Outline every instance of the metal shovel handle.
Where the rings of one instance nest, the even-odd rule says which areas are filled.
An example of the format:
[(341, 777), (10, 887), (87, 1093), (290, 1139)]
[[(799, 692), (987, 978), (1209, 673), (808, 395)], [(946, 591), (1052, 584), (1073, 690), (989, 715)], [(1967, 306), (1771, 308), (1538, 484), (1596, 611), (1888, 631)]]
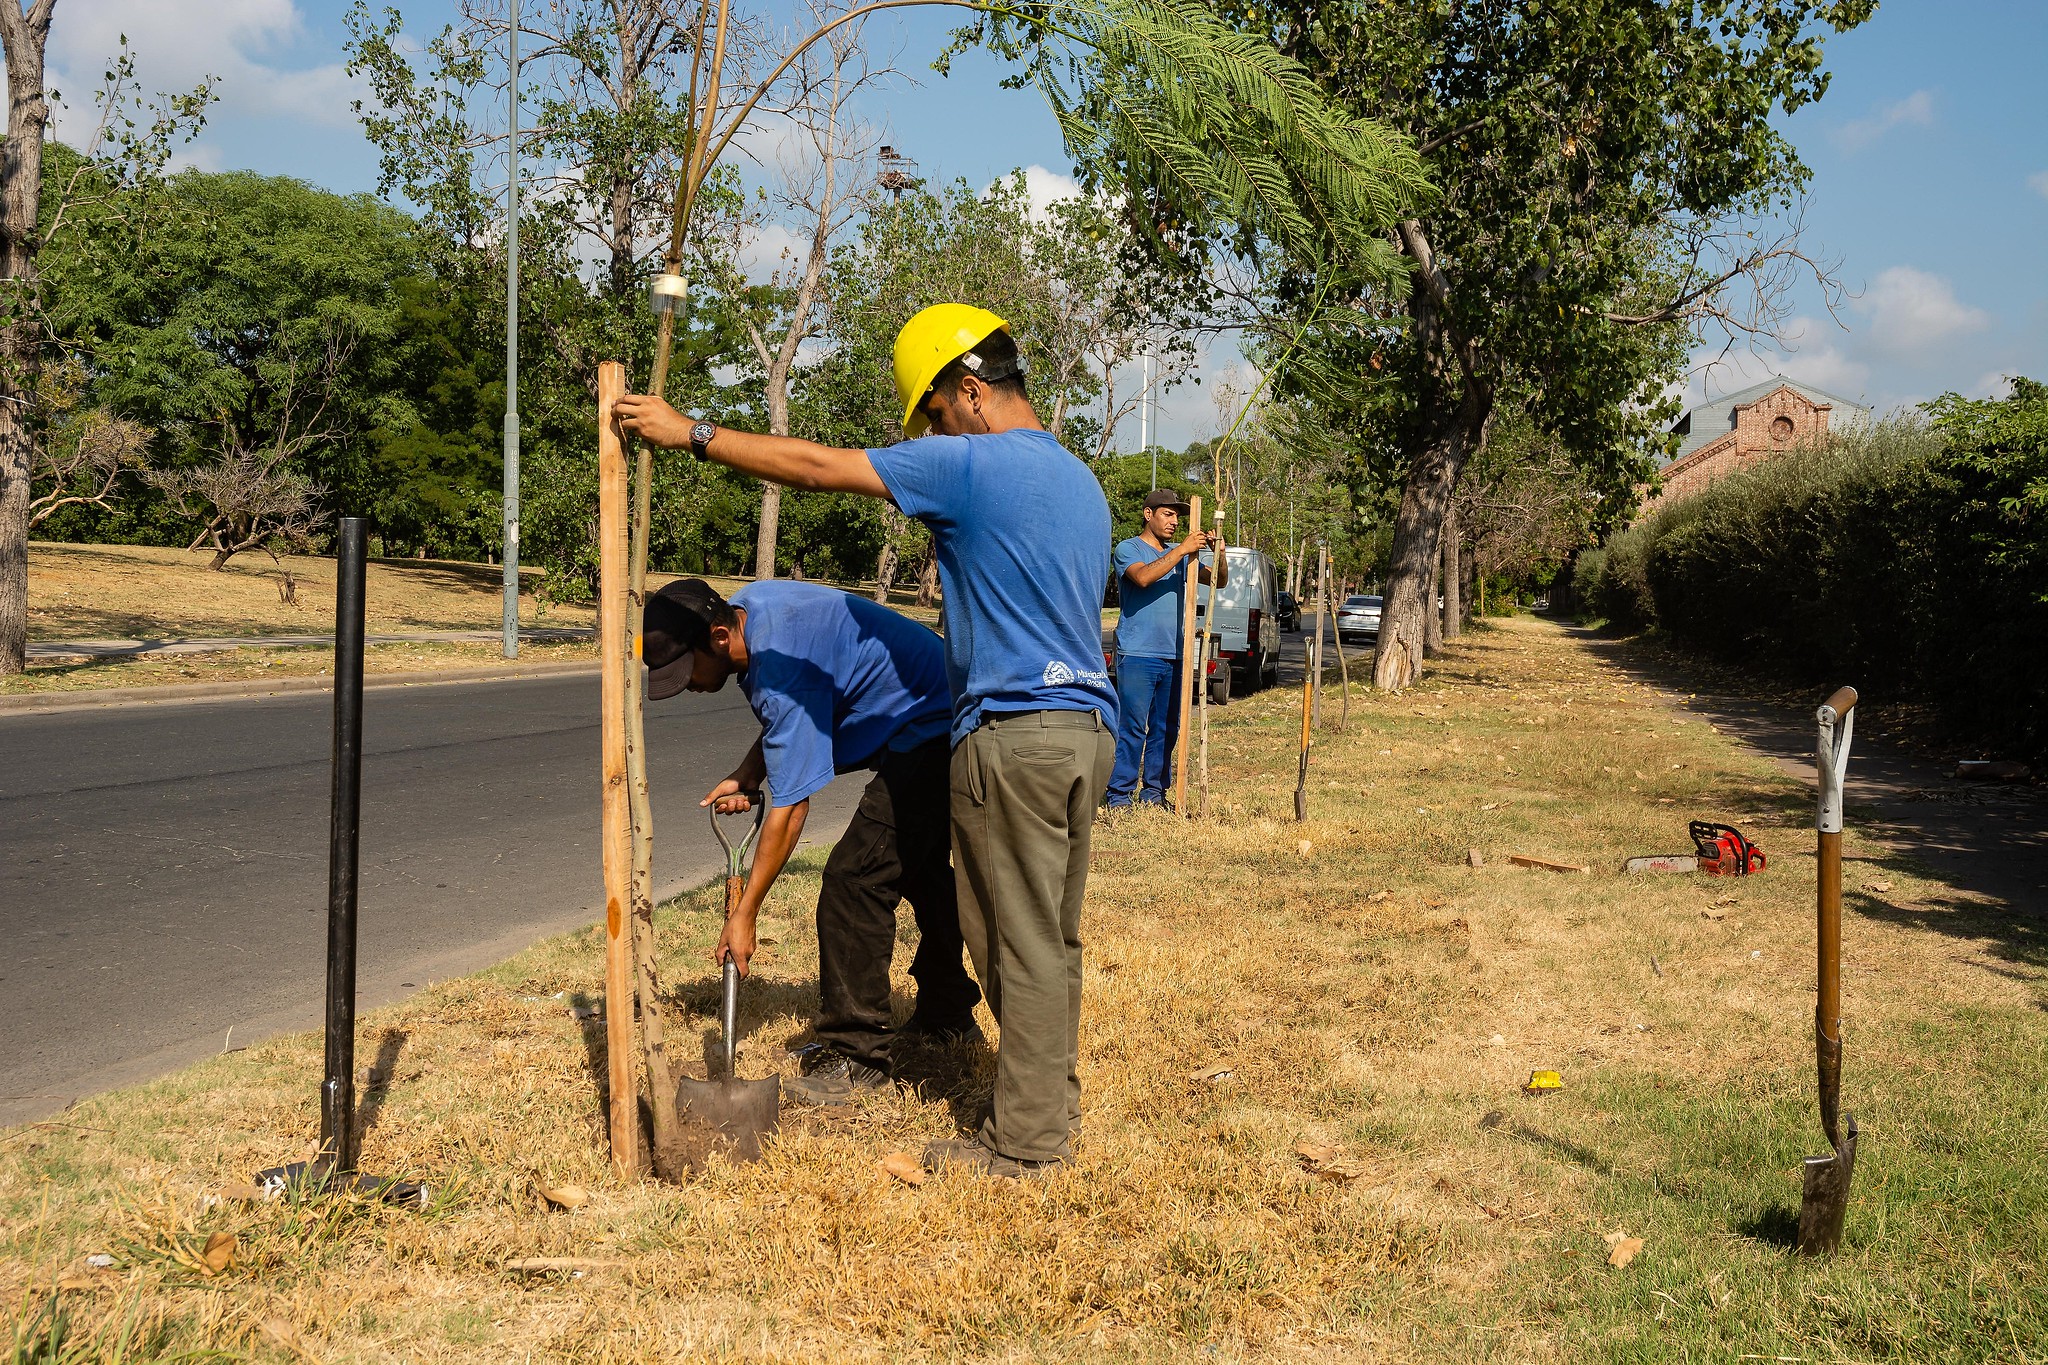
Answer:
[(1816, 1044), (1819, 1102), (1824, 1130), (1834, 1148), (1840, 1149), (1839, 1106), (1841, 1055), (1841, 916), (1843, 791), (1853, 732), (1853, 710), (1858, 699), (1855, 689), (1844, 686), (1828, 698), (1816, 711), (1818, 730), (1816, 764), (1819, 781), (1817, 872), (1817, 959)]
[(728, 837), (715, 801), (708, 809), (713, 830), (727, 856), (727, 877), (742, 875), (744, 871), (744, 861), (748, 851), (758, 836), (765, 816), (765, 800), (763, 791), (753, 789), (730, 794), (748, 798), (751, 810), (732, 814), (752, 817), (748, 828), (736, 844)]

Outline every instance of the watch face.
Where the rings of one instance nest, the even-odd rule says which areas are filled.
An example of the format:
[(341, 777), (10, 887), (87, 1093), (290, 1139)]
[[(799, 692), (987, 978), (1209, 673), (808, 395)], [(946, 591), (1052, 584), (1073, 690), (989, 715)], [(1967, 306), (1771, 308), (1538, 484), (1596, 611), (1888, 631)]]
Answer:
[(700, 421), (692, 428), (690, 437), (692, 444), (701, 447), (707, 444), (713, 438), (717, 429), (715, 425), (708, 421)]

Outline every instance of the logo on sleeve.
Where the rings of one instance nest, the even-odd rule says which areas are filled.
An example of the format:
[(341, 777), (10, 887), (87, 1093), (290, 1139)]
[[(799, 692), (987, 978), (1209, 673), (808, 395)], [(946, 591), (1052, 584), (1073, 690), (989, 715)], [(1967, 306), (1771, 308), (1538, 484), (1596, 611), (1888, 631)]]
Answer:
[(1075, 674), (1067, 664), (1061, 661), (1055, 660), (1048, 662), (1043, 671), (1042, 679), (1045, 686), (1054, 687), (1069, 685), (1075, 681)]

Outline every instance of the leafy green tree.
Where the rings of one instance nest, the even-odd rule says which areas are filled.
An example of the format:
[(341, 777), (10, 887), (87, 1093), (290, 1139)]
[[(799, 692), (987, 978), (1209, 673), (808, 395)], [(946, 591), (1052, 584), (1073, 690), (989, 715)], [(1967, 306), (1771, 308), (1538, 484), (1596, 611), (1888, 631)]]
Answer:
[(56, 0), (0, 0), (0, 49), (4, 49), (9, 102), (4, 155), (0, 155), (0, 678), (26, 668), (28, 597), (28, 537), (38, 452), (51, 416), (36, 403), (41, 374), (53, 342), (48, 296), (41, 282), (43, 254), (55, 244), (85, 237), (96, 224), (110, 244), (142, 231), (155, 187), (175, 147), (197, 133), (212, 97), (210, 79), (184, 95), (161, 96), (147, 106), (135, 98), (132, 62), (124, 41), (106, 71), (82, 154), (61, 150), (52, 158), (47, 133), (55, 93), (45, 89), (45, 52)]
[[(1749, 236), (1757, 220), (1787, 208), (1808, 173), (1772, 118), (1822, 97), (1822, 34), (1866, 21), (1874, 0), (1568, 0), (1534, 5), (1503, 0), (1403, 6), (1224, 1), (1218, 13), (1277, 44), (1339, 102), (1408, 131), (1424, 154), (1440, 194), (1432, 204), (1398, 215), (1389, 235), (1408, 265), (1405, 283), (1380, 296), (1339, 293), (1344, 323), (1303, 353), (1320, 399), (1353, 409), (1373, 448), (1392, 451), (1401, 495), (1375, 681), (1400, 688), (1421, 665), (1427, 592), (1445, 512), (1463, 466), (1484, 446), (1500, 404), (1510, 402), (1559, 439), (1604, 487), (1633, 479), (1670, 411), (1659, 395), (1681, 363), (1688, 330), (1770, 331), (1783, 309), (1791, 276), (1814, 265), (1792, 232)], [(1307, 290), (1295, 286), (1296, 312), (1306, 312)]]

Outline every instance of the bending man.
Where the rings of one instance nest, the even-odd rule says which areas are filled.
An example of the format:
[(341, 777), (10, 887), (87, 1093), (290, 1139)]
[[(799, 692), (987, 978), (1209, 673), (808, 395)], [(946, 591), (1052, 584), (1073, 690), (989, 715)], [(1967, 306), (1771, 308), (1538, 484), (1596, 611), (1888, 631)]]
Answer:
[(755, 951), (758, 910), (801, 836), (810, 798), (840, 772), (871, 768), (877, 772), (825, 867), (817, 909), (820, 999), (815, 1035), (819, 1044), (790, 1092), (808, 1103), (846, 1104), (856, 1089), (887, 1085), (893, 1069), (890, 976), (899, 900), (911, 901), (921, 938), (909, 971), (919, 989), (907, 1031), (954, 1038), (976, 1031), (972, 1011), (981, 994), (965, 972), (947, 818), (950, 709), (940, 642), (930, 630), (878, 604), (818, 585), (772, 580), (746, 585), (725, 602), (702, 580), (683, 578), (649, 598), (643, 613), (643, 652), (650, 669), (648, 698), (659, 701), (684, 690), (713, 693), (735, 676), (763, 730), (741, 763), (699, 803), (730, 812), (751, 808), (746, 794), (767, 785), (769, 805), (746, 887), (711, 955), (715, 966), (730, 955), (743, 976)]
[(952, 697), (951, 814), (963, 932), (1001, 1034), (993, 1104), (974, 1136), (933, 1142), (925, 1151), (927, 1165), (955, 1164), (1008, 1177), (1037, 1173), (1068, 1159), (1079, 1123), (1078, 1036), (1082, 980), (1080, 926), (1093, 817), (1113, 763), (1116, 699), (1101, 664), (1100, 609), (1110, 567), (1110, 516), (1102, 490), (1089, 469), (1044, 430), (1029, 402), (1019, 352), (1002, 319), (980, 308), (948, 303), (926, 309), (905, 325), (895, 344), (894, 367), (907, 441), (884, 449), (847, 449), (693, 423), (658, 398), (628, 395), (615, 408), (624, 431), (663, 446), (681, 446), (750, 475), (801, 488), (846, 491), (887, 499), (932, 531), (945, 601), (946, 663)]

